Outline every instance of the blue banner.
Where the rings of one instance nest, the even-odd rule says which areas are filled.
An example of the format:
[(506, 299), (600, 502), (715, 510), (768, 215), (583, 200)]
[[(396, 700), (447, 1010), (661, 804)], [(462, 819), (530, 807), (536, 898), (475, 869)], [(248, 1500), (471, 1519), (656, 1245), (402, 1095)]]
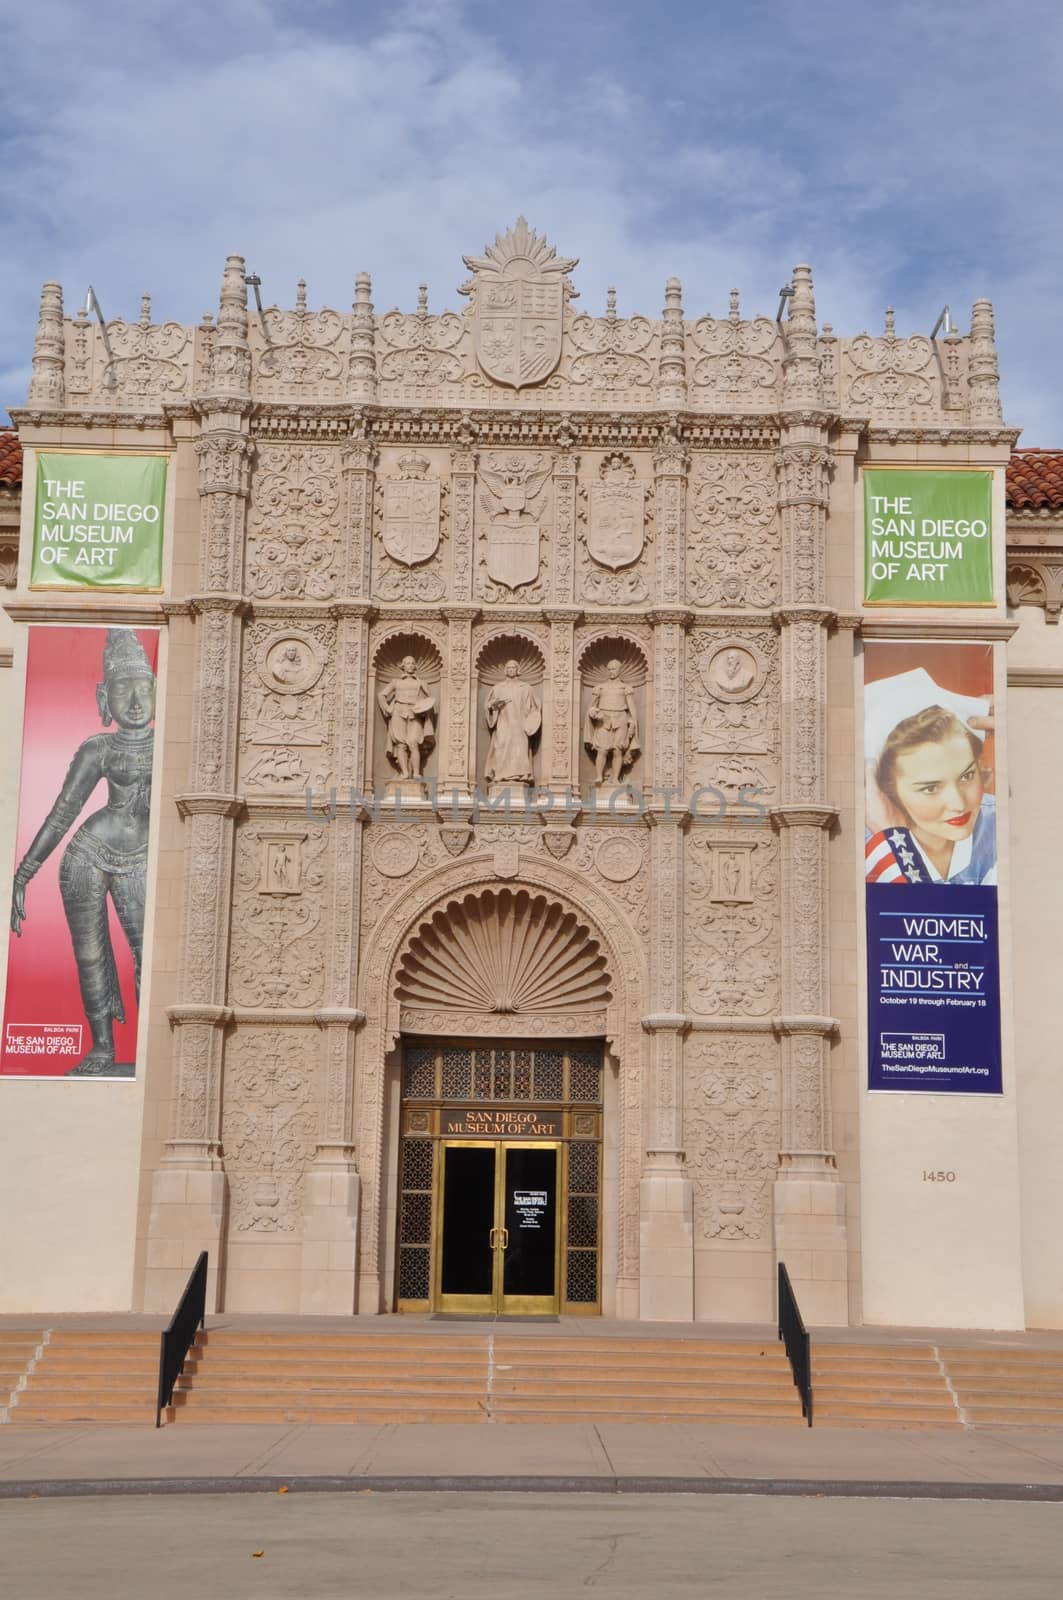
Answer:
[(959, 887), (946, 883), (870, 882), (866, 885), (869, 1011), (869, 1089), (994, 1095), (1002, 1092), (997, 917), (997, 890), (994, 886), (969, 884)]

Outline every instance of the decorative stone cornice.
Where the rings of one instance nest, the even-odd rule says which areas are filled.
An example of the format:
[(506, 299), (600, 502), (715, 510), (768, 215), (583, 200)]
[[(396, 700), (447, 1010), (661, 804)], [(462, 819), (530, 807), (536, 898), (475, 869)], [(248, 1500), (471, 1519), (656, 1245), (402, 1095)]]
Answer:
[(168, 615), (161, 600), (144, 596), (108, 595), (103, 591), (89, 594), (61, 595), (43, 592), (7, 602), (3, 609), (16, 622), (35, 623), (48, 622), (104, 624), (118, 626), (166, 626)]
[(1063, 688), (1063, 668), (1039, 667), (1008, 667), (1007, 682), (1009, 688)]
[(188, 596), (188, 605), (193, 616), (208, 612), (226, 612), (238, 616), (246, 617), (252, 609), (251, 603), (247, 597), (236, 593), (200, 593)]
[(809, 623), (817, 625), (832, 625), (838, 615), (833, 608), (815, 605), (788, 605), (788, 606), (773, 608), (772, 619), (779, 624), (796, 624)]
[(772, 822), (780, 828), (813, 827), (828, 829), (832, 826), (839, 814), (838, 808), (830, 805), (789, 804), (786, 803), (770, 808), (769, 813)]
[(820, 1037), (830, 1037), (840, 1032), (841, 1025), (838, 1019), (829, 1016), (815, 1015), (785, 1015), (773, 1019), (773, 1025), (779, 1036), (814, 1035)]
[(668, 1033), (685, 1034), (690, 1026), (690, 1018), (684, 1013), (665, 1013), (651, 1013), (640, 1020), (643, 1031), (650, 1034), (661, 1032)]
[(185, 818), (195, 815), (214, 815), (231, 818), (240, 814), (245, 808), (245, 801), (242, 796), (217, 794), (191, 793), (175, 796), (175, 804), (180, 815)]
[(859, 629), (863, 637), (874, 639), (966, 639), (986, 641), (1008, 641), (1018, 629), (1018, 622), (989, 615), (981, 618), (974, 614), (952, 615), (929, 614), (922, 612), (889, 617), (870, 614), (863, 615)]
[(176, 1004), (166, 1009), (166, 1015), (172, 1027), (203, 1025), (218, 1028), (226, 1026), (234, 1020), (234, 1011), (228, 1007), (205, 1004)]
[(667, 625), (675, 625), (687, 628), (692, 624), (695, 618), (695, 613), (689, 608), (663, 605), (651, 607), (646, 613), (646, 617), (654, 626)]

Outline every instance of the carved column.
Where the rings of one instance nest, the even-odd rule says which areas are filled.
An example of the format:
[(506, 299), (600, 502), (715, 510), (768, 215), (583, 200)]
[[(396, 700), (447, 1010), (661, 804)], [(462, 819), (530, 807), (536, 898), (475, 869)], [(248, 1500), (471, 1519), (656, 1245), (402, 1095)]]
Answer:
[[(640, 1316), (646, 1320), (692, 1320), (694, 1307), (693, 1194), (682, 1145), (682, 1041), (688, 1025), (683, 1009), (683, 835), (680, 824), (683, 775), (682, 746), (685, 631), (692, 614), (684, 610), (659, 607), (652, 612), (654, 660), (653, 720), (654, 728), (650, 847), (651, 881), (650, 1012), (641, 1021), (650, 1038), (649, 1138), (640, 1188)], [(679, 521), (660, 540), (680, 539), (682, 526)]]
[(346, 493), (346, 513), (344, 575), (344, 593), (352, 598), (369, 601), (371, 589), (371, 575), (375, 449), (365, 437), (353, 437), (342, 447), (341, 456)]
[(35, 336), (32, 363), (32, 373), (28, 390), (28, 406), (43, 407), (50, 410), (63, 408), (65, 401), (64, 364), (65, 360), (64, 321), (62, 289), (58, 283), (49, 282), (42, 285), (39, 307), (39, 319)]
[(153, 1189), (146, 1296), (149, 1309), (168, 1305), (202, 1248), (210, 1252), (208, 1309), (216, 1309), (220, 1261), (225, 1239), (226, 1185), (220, 1153), (220, 1120), (225, 1026), (232, 1016), (225, 1006), (235, 818), (243, 803), (236, 791), (239, 692), (243, 622), (243, 557), (251, 448), (246, 429), (250, 403), (250, 361), (243, 259), (229, 256), (223, 277), (215, 346), (205, 394), (197, 402), (202, 431), (196, 447), (199, 464), (202, 593), (190, 597), (197, 633), (190, 791), (177, 799), (188, 826), (185, 923), (180, 964), (181, 987), (177, 1004), (168, 1012), (175, 1037), (176, 1101), (172, 1131)]
[(470, 719), (472, 633), (473, 622), (479, 614), (477, 608), (467, 605), (455, 605), (444, 608), (448, 623), (447, 673), (447, 712), (448, 732), (440, 799), (444, 810), (450, 805), (454, 791), (466, 796), (470, 791), (472, 754), (472, 732)]
[(552, 589), (554, 601), (560, 604), (572, 603), (574, 596), (575, 542), (577, 475), (578, 458), (569, 449), (561, 449), (556, 456), (553, 470), (555, 519), (552, 559)]
[(675, 438), (663, 442), (654, 453), (656, 548), (655, 592), (657, 605), (675, 606), (680, 604), (684, 595), (684, 545), (686, 478), (689, 467), (689, 454)]
[(995, 340), (994, 314), (991, 302), (981, 298), (973, 304), (970, 335), (968, 380), (970, 391), (970, 419), (972, 423), (992, 424), (1001, 422), (1002, 413), (999, 389), (999, 372)]
[(547, 609), (544, 614), (551, 626), (550, 667), (550, 713), (552, 722), (551, 737), (545, 765), (547, 783), (551, 791), (562, 795), (579, 787), (578, 758), (574, 758), (573, 733), (579, 718), (578, 686), (574, 677), (574, 632), (577, 612)]
[(826, 633), (832, 614), (826, 606), (825, 549), (830, 464), (825, 415), (820, 409), (820, 381), (811, 272), (807, 267), (795, 268), (787, 327), (779, 469), (783, 564), (783, 605), (780, 611), (782, 684), (782, 801), (772, 816), (781, 833), (782, 891), (782, 1144), (774, 1195), (777, 1258), (785, 1261), (807, 1321), (842, 1324), (848, 1321), (845, 1193), (836, 1171), (830, 1102), (829, 1041), (836, 1025), (829, 1016), (827, 831), (836, 813), (826, 802)]
[(371, 297), (371, 281), (368, 273), (362, 272), (357, 275), (351, 322), (351, 338), (347, 380), (347, 393), (349, 398), (359, 404), (375, 403), (377, 396), (377, 381), (375, 347), (375, 327)]
[(674, 277), (667, 280), (661, 330), (661, 339), (657, 391), (657, 406), (677, 410), (684, 408), (687, 403), (687, 390), (685, 348), (685, 333), (680, 279)]
[(474, 510), (475, 500), (476, 452), (465, 446), (451, 451), (451, 595), (456, 602), (470, 601), (473, 594), (474, 562)]

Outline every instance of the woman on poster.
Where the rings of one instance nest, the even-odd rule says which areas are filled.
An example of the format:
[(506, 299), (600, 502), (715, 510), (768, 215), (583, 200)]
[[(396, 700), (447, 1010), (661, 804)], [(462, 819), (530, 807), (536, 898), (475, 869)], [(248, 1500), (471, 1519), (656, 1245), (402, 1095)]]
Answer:
[(867, 759), (867, 826), (865, 840), (865, 876), (870, 883), (996, 884), (996, 832), (995, 797), (987, 791), (992, 774), (983, 763), (986, 734), (993, 728), (991, 699), (957, 694), (938, 685), (925, 669), (920, 668), (869, 683), (865, 691), (865, 755)]

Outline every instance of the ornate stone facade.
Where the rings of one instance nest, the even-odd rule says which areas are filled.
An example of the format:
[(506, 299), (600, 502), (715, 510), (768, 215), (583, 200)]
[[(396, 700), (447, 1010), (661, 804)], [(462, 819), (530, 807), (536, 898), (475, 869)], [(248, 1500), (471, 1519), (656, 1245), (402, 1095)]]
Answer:
[(173, 587), (156, 611), (169, 628), (166, 800), (157, 890), (184, 920), (152, 1020), (146, 1091), (167, 1123), (164, 1149), (145, 1148), (154, 1196), (139, 1268), (143, 1305), (168, 1307), (190, 1251), (212, 1249), (212, 1300), (229, 1309), (376, 1313), (395, 1305), (393, 1213), (398, 1182), (397, 1057), (403, 1035), (605, 1040), (609, 1068), (603, 1309), (645, 1319), (771, 1314), (774, 1258), (787, 1245), (811, 1320), (847, 1320), (847, 1202), (859, 1175), (844, 1159), (831, 1097), (833, 1041), (857, 1022), (834, 1005), (828, 913), (831, 830), (855, 821), (828, 735), (828, 662), (850, 658), (852, 519), (856, 449), (988, 447), (1000, 440), (991, 316), (980, 303), (970, 339), (884, 335), (841, 339), (817, 323), (810, 270), (795, 268), (786, 319), (742, 316), (735, 291), (720, 314), (686, 315), (678, 280), (668, 279), (660, 318), (574, 310), (575, 266), (522, 221), (467, 261), (466, 309), (432, 312), (423, 286), (414, 311), (374, 315), (368, 275), (357, 276), (351, 311), (312, 307), (302, 282), (293, 309), (249, 314), (243, 260), (228, 258), (216, 322), (110, 324), (64, 319), (58, 286), (44, 289), (24, 436), (57, 425), (88, 448), (125, 429), (173, 452), (178, 481)]

